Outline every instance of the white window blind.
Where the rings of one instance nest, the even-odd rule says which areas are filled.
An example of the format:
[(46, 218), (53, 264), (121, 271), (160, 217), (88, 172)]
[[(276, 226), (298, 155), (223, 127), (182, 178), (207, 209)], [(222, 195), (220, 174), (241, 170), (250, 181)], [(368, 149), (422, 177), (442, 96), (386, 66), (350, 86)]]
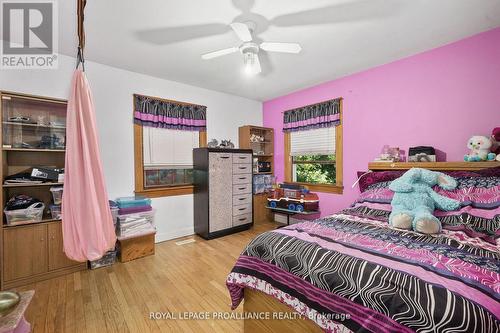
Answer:
[(180, 168), (184, 167), (188, 168), (192, 167), (193, 163), (192, 152), (193, 148), (199, 147), (199, 132), (195, 131), (186, 131), (147, 127), (143, 127), (143, 138), (144, 166), (157, 168), (162, 167)]
[(312, 155), (328, 155), (335, 154), (335, 127), (328, 127), (326, 128), (322, 128), (304, 131), (291, 132), (291, 153), (290, 151), (291, 156)]

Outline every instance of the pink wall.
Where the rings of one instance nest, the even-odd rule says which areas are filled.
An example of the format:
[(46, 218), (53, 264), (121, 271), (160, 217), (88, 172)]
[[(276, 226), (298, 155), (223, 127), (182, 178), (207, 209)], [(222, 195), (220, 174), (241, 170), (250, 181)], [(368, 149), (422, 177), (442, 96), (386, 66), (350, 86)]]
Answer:
[(410, 146), (430, 145), (446, 153), (448, 161), (461, 161), (467, 151), (466, 142), (472, 134), (489, 134), (494, 126), (500, 126), (500, 27), (442, 47), (300, 91), (265, 102), (263, 108), (264, 126), (275, 128), (275, 168), (278, 181), (283, 181), (283, 152), (282, 111), (338, 97), (344, 97), (344, 195), (320, 193), (322, 215), (333, 213), (351, 204), (360, 192), (350, 187), (356, 181), (356, 170), (367, 170), (367, 163), (377, 157), (383, 145), (398, 146), (406, 151)]

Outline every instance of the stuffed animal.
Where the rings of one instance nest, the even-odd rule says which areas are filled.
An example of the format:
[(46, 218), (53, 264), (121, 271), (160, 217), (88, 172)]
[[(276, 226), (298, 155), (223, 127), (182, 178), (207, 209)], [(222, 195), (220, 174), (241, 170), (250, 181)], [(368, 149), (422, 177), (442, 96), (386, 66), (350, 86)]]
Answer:
[(499, 161), (500, 161), (500, 127), (497, 127), (493, 129), (491, 137), (492, 145), (491, 149), (492, 153), (498, 154), (496, 156), (496, 160)]
[(432, 188), (435, 184), (446, 190), (451, 190), (456, 188), (457, 184), (455, 179), (445, 174), (424, 169), (418, 168), (412, 168), (400, 177), (392, 182), (389, 187), (395, 193), (391, 203), (392, 207), (392, 211), (389, 217), (389, 222), (392, 227), (403, 229), (412, 229), (418, 232), (429, 234), (437, 233), (441, 231), (441, 222), (432, 214), (436, 208), (446, 211), (457, 210), (461, 204), (457, 201), (437, 194)]
[(217, 148), (218, 146), (218, 140), (214, 139), (212, 139), (209, 143), (208, 141), (207, 147), (212, 148)]
[(497, 127), (492, 130), (492, 133), (491, 138), (492, 144), (491, 151), (496, 154), (499, 155), (500, 153), (500, 127)]
[(470, 149), (470, 153), (464, 156), (464, 160), (468, 162), (487, 161), (491, 161), (495, 159), (495, 154), (490, 152), (492, 145), (492, 141), (489, 137), (485, 136), (474, 136), (469, 139), (467, 147)]

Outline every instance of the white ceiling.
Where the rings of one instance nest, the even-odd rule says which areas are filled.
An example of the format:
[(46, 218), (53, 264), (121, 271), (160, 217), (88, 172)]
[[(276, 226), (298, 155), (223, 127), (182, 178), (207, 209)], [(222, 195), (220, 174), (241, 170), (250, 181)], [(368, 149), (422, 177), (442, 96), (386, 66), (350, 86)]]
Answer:
[[(87, 0), (85, 23), (87, 35), (86, 59), (113, 66), (158, 77), (259, 100), (265, 100), (392, 61), (446, 44), (474, 34), (500, 26), (500, 0), (259, 0)], [(237, 53), (210, 60), (201, 60), (200, 55), (207, 52), (238, 45), (239, 41), (227, 25), (233, 21), (244, 22), (250, 20), (257, 22), (256, 39), (266, 41), (299, 42), (304, 50), (298, 55), (260, 52), (263, 74), (251, 77), (244, 74), (241, 54)], [(75, 0), (59, 0), (60, 53), (75, 55)]]

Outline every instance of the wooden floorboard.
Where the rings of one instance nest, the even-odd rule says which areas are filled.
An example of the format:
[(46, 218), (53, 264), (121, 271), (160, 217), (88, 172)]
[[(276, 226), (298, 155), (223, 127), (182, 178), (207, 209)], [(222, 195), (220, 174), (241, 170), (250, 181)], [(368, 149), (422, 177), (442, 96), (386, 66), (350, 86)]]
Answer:
[[(180, 245), (176, 245), (177, 240), (157, 244), (155, 255), (125, 263), (117, 263), (111, 267), (77, 272), (64, 276), (17, 288), (19, 291), (35, 289), (35, 296), (26, 314), (26, 318), (32, 325), (33, 333), (76, 332), (121, 332), (243, 332), (243, 320), (150, 320), (150, 312), (168, 312), (177, 314), (181, 312), (230, 312), (230, 299), (225, 284), (225, 279), (245, 245), (258, 234), (275, 228), (276, 224), (258, 224), (250, 230), (208, 241), (196, 236), (190, 236), (182, 239), (194, 238), (197, 242)], [(236, 311), (242, 313), (241, 305)]]

